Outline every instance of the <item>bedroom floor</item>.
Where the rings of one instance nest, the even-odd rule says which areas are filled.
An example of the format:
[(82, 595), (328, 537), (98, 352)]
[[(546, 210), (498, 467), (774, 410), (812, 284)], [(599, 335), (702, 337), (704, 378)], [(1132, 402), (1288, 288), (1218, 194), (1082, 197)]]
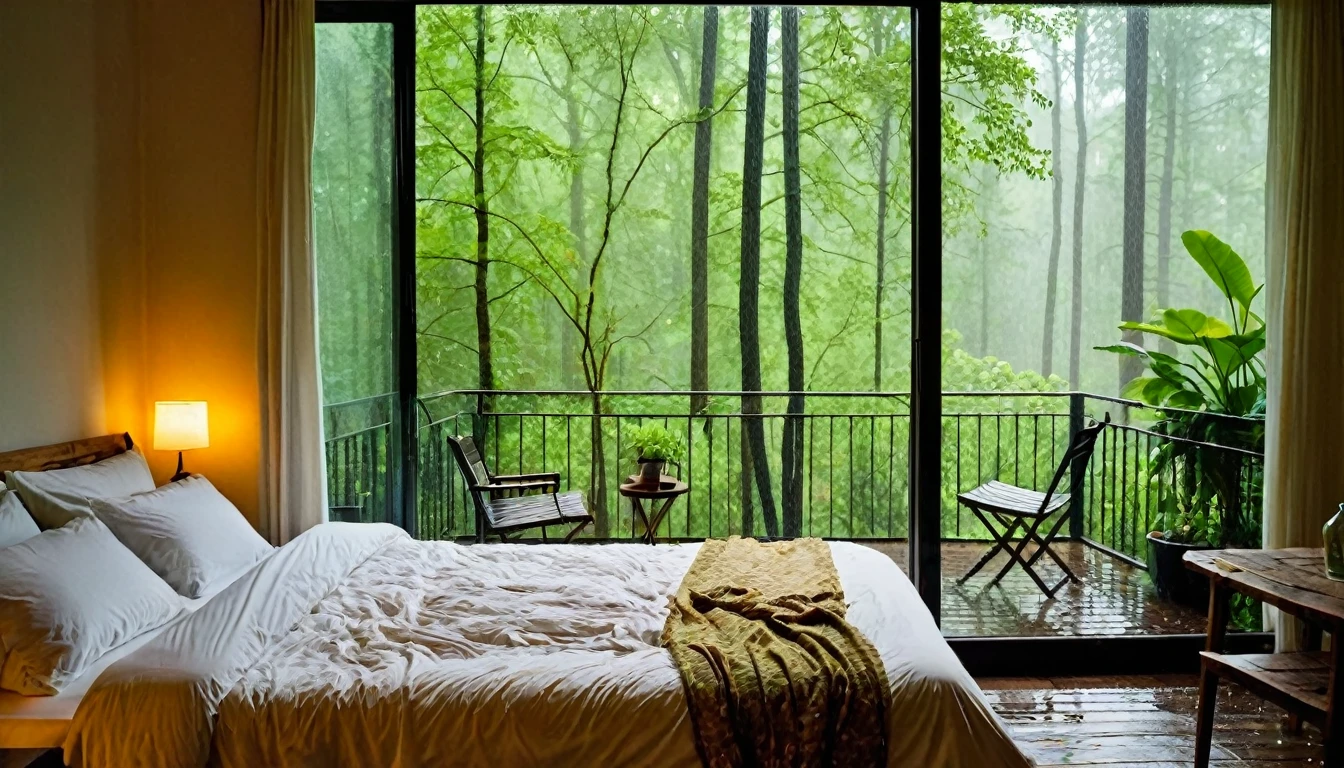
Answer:
[[(984, 588), (1009, 557), (1002, 552), (964, 586), (955, 583), (991, 545), (971, 542), (944, 542), (941, 548), (943, 581), (942, 628), (947, 637), (981, 636), (1018, 637), (1101, 635), (1203, 633), (1206, 621), (1205, 613), (1159, 600), (1145, 572), (1080, 542), (1058, 541), (1051, 545), (1082, 581), (1064, 586), (1052, 601), (1047, 599), (1020, 567), (1015, 566), (996, 588)], [(903, 541), (866, 543), (891, 558), (905, 570), (908, 545)], [(1062, 577), (1052, 564), (1040, 567), (1043, 578), (1052, 583)]]
[[(1007, 721), (1020, 745), (1043, 766), (1139, 766), (1149, 768), (1192, 764), (1197, 678), (1190, 676), (1037, 679), (1023, 678), (978, 680), (996, 711)], [(1279, 768), (1290, 765), (1319, 765), (1323, 757), (1316, 729), (1308, 724), (1298, 736), (1280, 728), (1286, 713), (1230, 683), (1220, 685), (1211, 764), (1228, 768)]]

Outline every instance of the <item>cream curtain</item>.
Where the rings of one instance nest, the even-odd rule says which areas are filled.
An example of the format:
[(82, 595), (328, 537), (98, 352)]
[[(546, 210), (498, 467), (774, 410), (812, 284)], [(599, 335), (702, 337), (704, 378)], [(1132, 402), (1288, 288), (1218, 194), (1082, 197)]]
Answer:
[[(1321, 546), (1321, 527), (1344, 500), (1344, 162), (1344, 4), (1339, 0), (1276, 0), (1273, 13), (1269, 162), (1269, 227), (1267, 261), (1268, 393), (1265, 482), (1264, 547)], [(1278, 621), (1276, 643), (1282, 651), (1300, 647), (1296, 621)]]
[(315, 0), (264, 0), (258, 143), (259, 348), (262, 443), (260, 489), (262, 531), (273, 543), (283, 544), (326, 518), (320, 379), (317, 354), (316, 285), (311, 212), (311, 158), (315, 114), (314, 95)]

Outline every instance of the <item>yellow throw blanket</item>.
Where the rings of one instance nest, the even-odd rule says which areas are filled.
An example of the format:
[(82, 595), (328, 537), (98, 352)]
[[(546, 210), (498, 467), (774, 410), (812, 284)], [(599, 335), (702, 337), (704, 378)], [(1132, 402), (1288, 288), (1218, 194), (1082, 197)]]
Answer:
[(686, 691), (700, 755), (707, 768), (822, 766), (885, 766), (887, 753), (887, 712), (890, 706), (890, 690), (882, 662), (871, 642), (845, 620), (845, 601), (829, 548), (821, 539), (805, 539), (768, 543), (734, 537), (726, 541), (712, 539), (703, 545), (673, 599), (662, 639), (678, 666)]

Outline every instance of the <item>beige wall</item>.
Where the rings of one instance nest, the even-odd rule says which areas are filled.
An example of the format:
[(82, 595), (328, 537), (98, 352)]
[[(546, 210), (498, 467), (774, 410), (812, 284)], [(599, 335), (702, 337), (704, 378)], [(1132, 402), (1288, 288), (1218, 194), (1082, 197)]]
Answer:
[[(0, 6), (0, 192), (0, 287), (0, 450), (127, 429), (148, 449), (154, 400), (203, 399), (210, 403), (211, 448), (187, 454), (188, 468), (205, 474), (256, 523), (259, 440), (256, 345), (255, 144), (261, 3), (236, 0), (64, 0), (13, 0)], [(175, 455), (146, 451), (160, 482), (171, 473)]]
[[(234, 0), (147, 0), (141, 9), (140, 34), (142, 113), (140, 117), (146, 269), (146, 403), (164, 399), (202, 399), (210, 404), (211, 448), (187, 455), (189, 469), (206, 474), (255, 524), (258, 492), (259, 419), (257, 374), (256, 143), (260, 38), (260, 3)], [(161, 454), (153, 464), (157, 474), (170, 474), (174, 456)]]
[(93, 41), (95, 22), (91, 3), (61, 4), (0, 2), (0, 166), (0, 450), (62, 441), (99, 433), (105, 426), (96, 273), (94, 56)]

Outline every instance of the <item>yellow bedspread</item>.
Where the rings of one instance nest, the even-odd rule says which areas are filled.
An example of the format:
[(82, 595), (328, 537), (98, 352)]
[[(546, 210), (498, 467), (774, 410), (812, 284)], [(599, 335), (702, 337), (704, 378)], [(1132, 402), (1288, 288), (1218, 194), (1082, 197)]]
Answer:
[(818, 538), (768, 543), (736, 538), (705, 542), (674, 597), (662, 640), (674, 658), (684, 683), (700, 756), (708, 768), (798, 766), (881, 766), (887, 763), (887, 715), (891, 693), (881, 660), (870, 641), (845, 620), (845, 601), (829, 547)]

